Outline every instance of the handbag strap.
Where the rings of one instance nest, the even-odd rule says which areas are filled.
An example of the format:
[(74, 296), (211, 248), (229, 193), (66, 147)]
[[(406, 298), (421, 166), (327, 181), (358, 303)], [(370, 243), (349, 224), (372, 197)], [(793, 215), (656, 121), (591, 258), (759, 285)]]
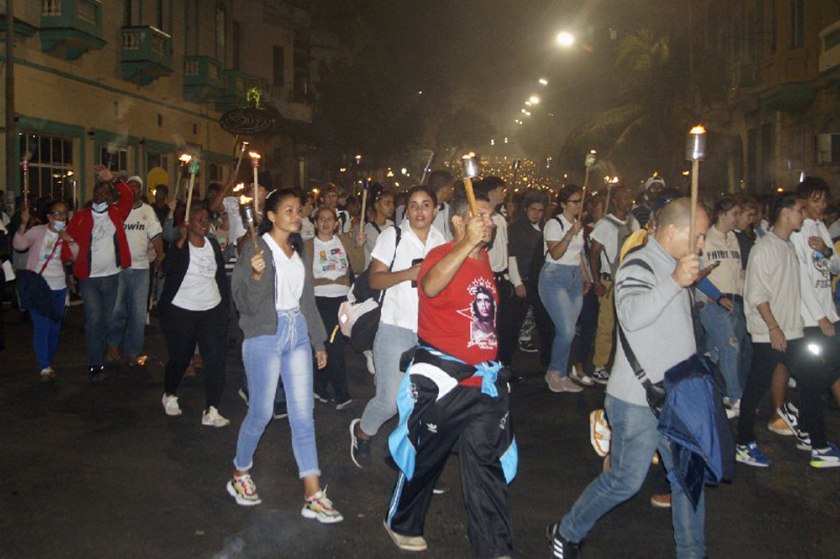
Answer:
[[(395, 240), (395, 247), (394, 254), (388, 268), (389, 273), (392, 269), (397, 255), (397, 251), (401, 240), (401, 231), (400, 227), (394, 226), (396, 235)], [(384, 289), (380, 291), (378, 303), (381, 305), (384, 299), (385, 293), (388, 289)]]
[(42, 275), (44, 271), (53, 257), (59, 245), (62, 241), (59, 237), (56, 241), (50, 254), (38, 273), (40, 275)]
[(639, 381), (646, 389), (653, 384), (638, 361), (624, 333), (623, 329), (619, 323), (617, 327), (618, 332), (621, 345), (627, 359), (636, 377)]

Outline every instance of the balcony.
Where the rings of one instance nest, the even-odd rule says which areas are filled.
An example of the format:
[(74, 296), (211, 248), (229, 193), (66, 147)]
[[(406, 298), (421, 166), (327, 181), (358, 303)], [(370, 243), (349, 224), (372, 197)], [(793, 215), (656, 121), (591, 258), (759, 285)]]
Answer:
[(102, 49), (107, 43), (102, 37), (102, 6), (100, 0), (41, 0), (41, 6), (40, 33), (42, 50), (68, 60), (76, 60), (88, 51)]
[(214, 100), (222, 91), (221, 74), (218, 61), (208, 56), (184, 56), (184, 76), (183, 93), (185, 100), (197, 103), (204, 103)]
[[(14, 21), (14, 33), (20, 38), (25, 38), (32, 37), (37, 32), (37, 28), (15, 16)], [(0, 42), (5, 41), (5, 14), (0, 14)]]
[(838, 21), (821, 31), (819, 35), (821, 48), (818, 63), (819, 70), (822, 78), (826, 79), (833, 82), (840, 82), (840, 21)]
[(312, 122), (313, 114), (313, 109), (312, 104), (294, 97), (292, 89), (284, 87), (274, 86), (267, 80), (255, 77), (251, 77), (251, 86), (255, 86), (259, 88), (261, 92), (263, 102), (276, 108), (282, 117), (290, 121), (296, 121), (300, 123), (308, 124)]
[(215, 102), (217, 111), (224, 112), (242, 105), (247, 101), (247, 96), (249, 84), (248, 80), (244, 75), (237, 71), (232, 70), (222, 71), (221, 78), (221, 90), (217, 97)]
[(167, 76), (172, 73), (172, 53), (171, 36), (151, 26), (122, 27), (122, 41), (120, 53), (120, 65), (123, 79), (133, 82), (139, 85), (148, 85), (160, 77)]

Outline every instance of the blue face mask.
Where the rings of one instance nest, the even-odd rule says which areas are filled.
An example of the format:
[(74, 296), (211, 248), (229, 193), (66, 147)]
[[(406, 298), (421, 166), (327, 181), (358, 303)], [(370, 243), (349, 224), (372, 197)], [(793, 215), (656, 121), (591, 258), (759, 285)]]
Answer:
[(66, 225), (66, 221), (53, 221), (53, 227), (57, 233), (64, 229)]
[(106, 202), (103, 202), (99, 203), (93, 203), (92, 206), (93, 211), (95, 211), (99, 213), (105, 212), (108, 208), (109, 204)]

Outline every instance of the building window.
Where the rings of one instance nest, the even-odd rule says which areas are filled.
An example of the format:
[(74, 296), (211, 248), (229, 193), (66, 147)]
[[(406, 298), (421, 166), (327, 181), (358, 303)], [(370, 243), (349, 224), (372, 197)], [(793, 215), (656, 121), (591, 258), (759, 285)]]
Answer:
[[(73, 165), (73, 139), (56, 136), (24, 132), (19, 135), (21, 157), (29, 160), (29, 167), (28, 176), (30, 197), (44, 197), (50, 199), (66, 199), (72, 195)], [(21, 192), (23, 192), (23, 174), (21, 180)]]
[(221, 171), (220, 166), (214, 163), (210, 163), (208, 171), (208, 180), (211, 182), (220, 182), (222, 179), (222, 175)]
[(310, 95), (310, 67), (311, 63), (310, 58), (311, 51), (310, 44), (310, 38), (308, 34), (300, 33), (295, 34), (294, 47), (293, 65), (294, 71), (294, 95), (293, 97), (295, 102), (308, 102)]
[(234, 21), (232, 27), (232, 69), (238, 71), (240, 70), (240, 55), (241, 43), (239, 22)]
[(141, 25), (140, 17), (141, 11), (141, 0), (124, 0), (124, 26), (130, 27), (131, 26), (137, 26)]
[(216, 7), (215, 16), (216, 53), (216, 59), (221, 62), (223, 67), (225, 67), (226, 55), (226, 14), (224, 6), (220, 5)]
[(790, 26), (789, 49), (800, 48), (804, 46), (804, 4), (803, 0), (790, 0)]
[(278, 87), (283, 87), (285, 84), (285, 57), (284, 48), (276, 45), (273, 48), (273, 86)]
[(149, 151), (147, 154), (147, 158), (146, 160), (147, 164), (146, 171), (150, 170), (154, 168), (161, 168), (168, 172), (169, 168), (169, 155), (158, 152), (153, 151)]
[(126, 174), (128, 170), (128, 147), (115, 144), (108, 144), (105, 146), (100, 147), (99, 154), (98, 163), (107, 166), (114, 174)]
[(170, 19), (171, 5), (171, 0), (156, 0), (156, 17), (155, 24), (157, 28), (167, 33), (171, 33), (171, 23)]

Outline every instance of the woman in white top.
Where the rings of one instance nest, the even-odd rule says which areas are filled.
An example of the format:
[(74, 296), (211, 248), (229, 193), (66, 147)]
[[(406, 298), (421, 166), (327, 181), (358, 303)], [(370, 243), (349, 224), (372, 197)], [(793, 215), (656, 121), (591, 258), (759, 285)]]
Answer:
[(41, 275), (49, 286), (52, 296), (52, 311), (51, 316), (44, 315), (35, 308), (29, 308), (34, 332), (34, 347), (37, 360), (40, 368), (40, 381), (46, 382), (54, 379), (55, 373), (52, 366), (58, 347), (60, 331), (65, 311), (67, 287), (64, 265), (78, 254), (78, 245), (72, 241), (65, 228), (68, 215), (67, 206), (60, 202), (55, 202), (50, 205), (47, 215), (48, 223), (33, 227), (27, 231), (26, 227), (30, 219), (28, 208), (24, 206), (21, 212), (21, 224), (13, 239), (14, 249), (20, 251), (28, 250), (27, 269)]
[(164, 262), (166, 279), (160, 301), (161, 325), (165, 335), (169, 357), (165, 371), (165, 390), (161, 400), (167, 416), (180, 416), (182, 412), (176, 394), (182, 378), (194, 355), (196, 344), (203, 358), (205, 386), (206, 407), (202, 415), (202, 425), (213, 427), (225, 427), (231, 422), (220, 415), (218, 410), (225, 383), (226, 335), (228, 323), (229, 297), (228, 282), (221, 248), (216, 240), (207, 237), (210, 227), (210, 214), (204, 206), (193, 206), (178, 240), (172, 244)]
[(325, 523), (340, 522), (343, 518), (320, 488), (320, 472), (315, 438), (312, 357), (313, 348), (319, 369), (326, 366), (327, 356), (324, 346), (326, 334), (315, 304), (312, 268), (305, 266), (302, 257), (303, 243), (299, 233), (303, 217), (300, 193), (292, 189), (280, 189), (267, 195), (256, 252), (253, 242), (246, 243), (234, 271), (232, 292), (240, 317), (240, 325), (244, 333), (243, 358), (250, 391), (249, 408), (239, 432), (232, 479), (227, 483), (227, 492), (242, 506), (252, 506), (262, 503), (250, 474), (256, 449), (266, 427), (272, 418), (278, 381), (282, 377), (287, 402), (293, 452), (304, 488), (304, 504), (301, 515)]
[(403, 375), (399, 365), (401, 354), (418, 343), (417, 328), (419, 298), (417, 293), (416, 282), (422, 260), (434, 248), (445, 243), (442, 233), (431, 225), (435, 217), (436, 199), (434, 192), (425, 186), (417, 186), (408, 191), (407, 219), (399, 228), (391, 227), (382, 232), (372, 253), (369, 276), (370, 288), (385, 291), (380, 320), (373, 347), (376, 381), (376, 395), (367, 405), (361, 418), (354, 419), (350, 426), (352, 450), (351, 456), (357, 467), (364, 468), (370, 465), (370, 438), (376, 434), (382, 425), (397, 413), (396, 398)]
[(726, 385), (727, 411), (730, 417), (737, 416), (741, 396), (751, 365), (752, 352), (750, 339), (747, 333), (743, 302), (743, 284), (745, 277), (740, 251), (740, 247), (735, 230), (742, 209), (734, 197), (725, 195), (714, 204), (714, 223), (707, 232), (702, 258), (704, 267), (718, 265), (708, 276), (708, 280), (721, 292), (716, 301), (708, 301), (700, 311), (700, 318), (706, 332), (708, 348), (716, 359)]
[(545, 263), (540, 273), (538, 286), (540, 298), (555, 327), (555, 333), (551, 351), (551, 359), (545, 376), (549, 389), (554, 392), (579, 392), (583, 389), (567, 376), (570, 350), (575, 333), (575, 327), (582, 307), (583, 295), (591, 283), (585, 263), (582, 223), (579, 218), (583, 194), (581, 188), (575, 185), (568, 185), (559, 192), (559, 202), (562, 212), (548, 220), (544, 229), (544, 239)]
[(344, 339), (341, 333), (332, 334), (338, 325), (338, 314), (340, 305), (347, 300), (347, 295), (350, 289), (350, 272), (360, 275), (363, 271), (365, 238), (363, 233), (354, 239), (348, 234), (335, 234), (336, 218), (334, 211), (329, 208), (323, 207), (316, 212), (316, 226), (317, 234), (314, 239), (304, 241), (305, 264), (313, 270), (315, 300), (328, 337), (326, 345), (327, 357), (327, 366), (315, 372), (314, 387), (315, 398), (325, 403), (329, 400), (327, 390), (328, 384), (332, 385), (336, 403), (336, 409), (342, 410), (352, 402), (347, 383), (344, 355)]
[(383, 230), (394, 225), (394, 223), (391, 218), (394, 214), (394, 197), (393, 193), (387, 190), (380, 183), (374, 183), (371, 187), (368, 199), (368, 202), (375, 211), (375, 218), (365, 224), (364, 231), (366, 235), (365, 252), (365, 270), (369, 266), (372, 253), (376, 245), (376, 241)]

